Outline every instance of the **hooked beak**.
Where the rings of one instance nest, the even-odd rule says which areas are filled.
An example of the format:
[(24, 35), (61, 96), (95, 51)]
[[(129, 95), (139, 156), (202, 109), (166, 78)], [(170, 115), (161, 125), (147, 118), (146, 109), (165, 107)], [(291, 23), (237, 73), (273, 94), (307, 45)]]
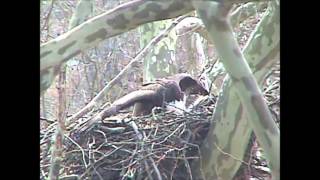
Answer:
[(210, 80), (205, 74), (202, 74), (199, 79), (199, 85), (201, 88), (201, 92), (200, 90), (201, 95), (209, 95), (210, 88), (209, 84)]

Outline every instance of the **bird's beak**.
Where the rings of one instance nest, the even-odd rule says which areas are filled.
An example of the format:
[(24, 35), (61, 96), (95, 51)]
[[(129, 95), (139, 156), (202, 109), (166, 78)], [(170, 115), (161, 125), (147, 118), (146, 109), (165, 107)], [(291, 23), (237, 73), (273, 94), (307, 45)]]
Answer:
[(206, 75), (201, 75), (199, 79), (200, 86), (202, 87), (201, 95), (209, 95), (210, 88), (209, 84), (210, 80)]

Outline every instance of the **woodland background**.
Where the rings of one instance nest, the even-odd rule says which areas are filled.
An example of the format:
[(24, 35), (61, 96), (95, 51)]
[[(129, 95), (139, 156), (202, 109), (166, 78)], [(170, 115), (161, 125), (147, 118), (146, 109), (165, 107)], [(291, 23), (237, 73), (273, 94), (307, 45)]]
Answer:
[[(210, 78), (212, 87), (210, 97), (214, 99), (211, 110), (215, 108), (216, 99), (221, 89), (226, 73), (220, 61), (214, 45), (206, 38), (206, 34), (198, 21), (194, 19), (185, 19), (156, 44), (150, 45), (148, 52), (138, 63), (127, 69), (125, 75), (120, 78), (108, 91), (103, 93), (103, 98), (99, 100), (99, 106), (106, 106), (118, 98), (136, 89), (143, 83), (172, 74), (183, 72), (187, 72), (193, 75), (204, 73)], [(66, 117), (71, 117), (84, 107), (114, 78), (120, 73), (153, 38), (170, 26), (173, 20), (164, 20), (143, 25), (126, 33), (107, 39), (97, 46), (79, 54), (66, 63), (64, 74), (65, 78), (65, 107)], [(59, 111), (59, 77), (56, 77), (50, 87), (41, 95), (40, 102), (41, 112), (40, 116), (41, 156), (41, 179), (48, 178), (51, 164), (50, 157), (51, 138), (53, 137), (55, 127), (54, 122), (58, 119)], [(77, 10), (78, 0), (41, 0), (40, 37), (41, 43), (47, 42), (70, 30), (72, 19)], [(232, 22), (235, 36), (241, 48), (244, 48), (250, 36), (266, 11), (268, 3), (248, 3), (236, 5), (232, 12), (236, 17)], [(263, 151), (253, 137), (250, 147), (246, 151), (249, 158), (245, 159), (235, 179), (266, 179), (270, 178), (270, 171), (267, 166)], [(280, 67), (278, 59), (266, 77), (262, 87), (263, 94), (275, 121), (279, 124), (280, 104)], [(85, 20), (95, 16), (131, 0), (94, 0), (86, 2), (79, 12), (85, 13)], [(60, 168), (60, 177), (75, 178), (69, 174), (79, 174), (82, 178), (113, 179), (109, 171), (106, 176), (101, 173), (97, 176), (88, 173), (79, 167), (77, 172), (77, 166), (81, 166), (81, 160), (76, 158), (72, 161), (65, 160)], [(128, 166), (114, 179), (128, 178)], [(65, 147), (65, 153), (76, 151), (75, 147)], [(188, 16), (197, 16), (194, 12)], [(90, 151), (84, 150), (88, 155)], [(248, 164), (255, 164), (249, 167)]]

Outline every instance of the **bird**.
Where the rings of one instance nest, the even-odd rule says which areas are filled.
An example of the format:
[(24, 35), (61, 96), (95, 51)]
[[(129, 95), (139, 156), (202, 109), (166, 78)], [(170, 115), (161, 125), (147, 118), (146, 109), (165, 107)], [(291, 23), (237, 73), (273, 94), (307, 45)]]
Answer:
[(143, 116), (151, 114), (154, 107), (165, 107), (165, 105), (180, 104), (180, 106), (185, 107), (185, 101), (187, 96), (194, 94), (205, 95), (209, 95), (209, 90), (208, 85), (205, 79), (201, 75), (198, 79), (193, 77), (189, 74), (185, 73), (180, 73), (174, 75), (163, 78), (156, 79), (155, 81), (143, 84), (138, 89), (127, 94), (115, 101), (108, 107), (103, 110), (84, 124), (80, 125), (80, 131), (84, 131), (92, 128), (95, 123), (103, 120), (108, 117), (113, 116), (119, 113), (119, 111), (133, 106), (133, 111), (132, 116), (135, 117), (139, 116)]
[(208, 95), (209, 93), (208, 85), (205, 82), (193, 77), (189, 74), (185, 73), (181, 73), (163, 78), (157, 79), (153, 82), (143, 84), (138, 90), (131, 92), (117, 100), (109, 107), (104, 110), (102, 114), (102, 119), (115, 115), (121, 110), (134, 106), (132, 116), (142, 116), (147, 115), (151, 113), (154, 107), (163, 107), (165, 103), (172, 104), (180, 104), (180, 109), (185, 103), (186, 97), (193, 94)]

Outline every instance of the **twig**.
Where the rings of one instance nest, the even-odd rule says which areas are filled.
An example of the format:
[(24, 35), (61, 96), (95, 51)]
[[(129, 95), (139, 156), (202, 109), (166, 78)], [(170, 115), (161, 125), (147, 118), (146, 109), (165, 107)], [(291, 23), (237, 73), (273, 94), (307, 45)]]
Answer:
[(149, 179), (152, 180), (153, 180), (153, 179), (150, 172), (150, 168), (146, 160), (144, 160), (144, 163), (146, 168), (145, 168)]
[(181, 34), (177, 34), (178, 37), (188, 35), (186, 34), (190, 34), (200, 28), (203, 28), (204, 30), (204, 26), (201, 22), (201, 24), (197, 24), (194, 28), (193, 26), (192, 29), (188, 30), (188, 31)]
[(108, 140), (107, 139), (106, 134), (102, 131), (98, 130), (94, 130), (94, 132), (97, 132), (103, 135), (104, 139)]
[(43, 31), (46, 26), (47, 28), (50, 17), (54, 4), (54, 1), (56, 0), (52, 0), (51, 3), (49, 11), (45, 19), (45, 21), (43, 27), (42, 26), (41, 31)]
[(43, 117), (39, 117), (41, 118), (39, 119), (47, 122), (52, 123), (57, 122), (55, 120), (51, 120)]
[(84, 151), (82, 147), (71, 138), (66, 135), (64, 136), (68, 139), (80, 149), (82, 153), (82, 156), (83, 162), (86, 168), (88, 167), (88, 165), (85, 159), (85, 155), (86, 156)]
[(155, 162), (151, 156), (149, 156), (149, 159), (152, 163), (152, 165), (156, 173), (158, 180), (162, 180), (162, 178), (159, 170), (155, 163)]
[(41, 174), (43, 177), (43, 179), (47, 179), (47, 178), (43, 169), (41, 168), (40, 167)]
[(129, 124), (133, 129), (137, 136), (139, 140), (142, 140), (143, 139), (143, 135), (139, 132), (138, 127), (134, 121), (130, 121)]
[(40, 142), (40, 145), (42, 145), (47, 142), (47, 140), (45, 140), (49, 138), (48, 134), (54, 130), (55, 130), (54, 127), (54, 125), (57, 125), (57, 122), (55, 122), (53, 123), (48, 126), (46, 131), (43, 137)]
[(165, 137), (163, 141), (156, 143), (157, 144), (162, 144), (162, 143), (167, 141), (168, 139), (169, 138), (174, 134), (183, 126), (185, 126), (185, 124), (183, 123), (179, 125), (172, 133)]
[(96, 163), (89, 165), (91, 166), (88, 166), (86, 170), (80, 177), (80, 179), (84, 179), (83, 178), (90, 170), (94, 165), (103, 160), (107, 157), (111, 155), (117, 151), (121, 148), (123, 147), (118, 147), (120, 148), (115, 149), (109, 153), (103, 156), (96, 161), (94, 162)]
[(235, 160), (240, 162), (248, 166), (250, 166), (250, 164), (238, 158), (237, 158), (231, 154), (223, 151), (216, 143), (217, 142), (214, 143), (216, 147), (218, 150), (219, 151), (223, 154), (228, 156)]
[(189, 162), (188, 161), (185, 157), (185, 153), (183, 154), (184, 160), (184, 162), (190, 177), (190, 180), (193, 180), (192, 173)]
[(79, 180), (79, 176), (77, 175), (65, 175), (67, 176), (63, 176), (59, 179), (62, 180), (66, 180), (70, 179), (71, 180), (75, 180), (73, 179)]
[(170, 180), (174, 179), (173, 178), (174, 173), (178, 165), (178, 159), (175, 159), (175, 163), (173, 168), (172, 169), (171, 173), (170, 174)]
[(110, 128), (105, 126), (101, 126), (100, 128), (106, 131), (114, 133), (120, 133), (124, 131), (126, 129), (123, 127), (118, 127)]

